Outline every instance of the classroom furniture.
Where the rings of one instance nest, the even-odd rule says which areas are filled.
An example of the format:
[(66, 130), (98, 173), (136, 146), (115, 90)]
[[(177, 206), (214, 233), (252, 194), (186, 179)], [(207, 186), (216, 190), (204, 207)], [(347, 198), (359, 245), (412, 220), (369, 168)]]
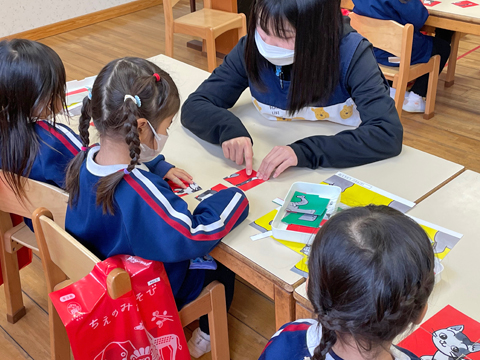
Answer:
[[(99, 259), (78, 242), (53, 220), (52, 212), (44, 208), (39, 208), (34, 211), (32, 218), (47, 281), (48, 293), (52, 292), (79, 280), (89, 274)], [(224, 286), (218, 282), (213, 282), (205, 287), (196, 299), (182, 308), (179, 315), (183, 327), (204, 315), (208, 313), (211, 341), (212, 359), (217, 360), (230, 359), (229, 348), (227, 317)], [(64, 360), (70, 358), (70, 347), (66, 331), (50, 299), (48, 300), (51, 350), (51, 359), (56, 360)], [(130, 278), (123, 269), (114, 269), (107, 277), (109, 295), (114, 299), (118, 298), (131, 290)]]
[(7, 320), (11, 323), (15, 323), (25, 315), (26, 311), (23, 302), (19, 270), (16, 252), (24, 246), (34, 250), (38, 250), (38, 246), (33, 232), (28, 228), (24, 222), (14, 227), (12, 225), (10, 213), (19, 215), (25, 218), (31, 218), (33, 211), (40, 206), (48, 206), (56, 217), (60, 226), (64, 228), (65, 217), (68, 199), (68, 195), (57, 187), (29, 179), (25, 179), (25, 185), (26, 197), (23, 201), (17, 198), (14, 193), (7, 184), (3, 171), (0, 170), (0, 259), (2, 266), (2, 271), (7, 309)]
[[(304, 278), (290, 270), (303, 257), (270, 238), (254, 241), (249, 237), (259, 232), (248, 224), (278, 207), (271, 200), (285, 195), (293, 182), (300, 181), (318, 183), (336, 173), (340, 169), (322, 168), (314, 170), (303, 168), (290, 168), (279, 177), (247, 191), (247, 196), (250, 202), (250, 212), (248, 218), (221, 242), (211, 253), (214, 257), (258, 289), (275, 301), (275, 313), (277, 328), (294, 318), (294, 306), (293, 289), (303, 282)], [(394, 158), (341, 171), (413, 202), (446, 183), (464, 167), (404, 145), (401, 155)], [(166, 160), (190, 173), (199, 185), (206, 190), (220, 183), (230, 186), (223, 178), (243, 168), (224, 158), (221, 147), (203, 141), (181, 126), (180, 120), (175, 120), (171, 126), (169, 132), (169, 139), (162, 153), (166, 156)], [(251, 101), (251, 95), (247, 88), (231, 111), (241, 118), (254, 140), (254, 169), (258, 169), (262, 160), (275, 145), (289, 144), (295, 141), (314, 134), (323, 135), (332, 135), (349, 128), (344, 126), (325, 121), (276, 122), (265, 119), (258, 113)], [(176, 83), (183, 101), (209, 76), (209, 73), (162, 55), (149, 59), (171, 74)], [(201, 192), (181, 198), (187, 202), (191, 211), (199, 204), (195, 196)]]
[(451, 44), (451, 53), (448, 61), (447, 72), (445, 82), (446, 87), (453, 85), (458, 51), (458, 46), (460, 38), (465, 34), (480, 35), (480, 6), (473, 6), (461, 7), (453, 4), (458, 0), (450, 0), (446, 1), (441, 1), (432, 6), (425, 5), (430, 13), (425, 25), (428, 26), (450, 30), (455, 32)]
[[(424, 322), (447, 305), (450, 305), (480, 322), (480, 314), (478, 310), (478, 299), (480, 299), (480, 288), (477, 284), (475, 276), (480, 274), (480, 263), (477, 258), (480, 253), (480, 243), (479, 239), (480, 227), (478, 220), (480, 216), (480, 208), (478, 204), (478, 194), (480, 194), (480, 174), (472, 171), (467, 170), (453, 180), (421, 202), (407, 213), (421, 219), (464, 235), (442, 261), (444, 269), (441, 273), (441, 279), (435, 286), (429, 301), (429, 306)], [(295, 289), (294, 297), (296, 301), (296, 319), (307, 318), (315, 318), (312, 305), (307, 298), (305, 283)]]
[(195, 12), (196, 10), (196, 1), (194, 0), (190, 0), (190, 8), (191, 12)]
[(174, 33), (180, 33), (188, 35), (200, 37), (205, 40), (208, 64), (208, 69), (211, 73), (217, 66), (216, 57), (216, 48), (215, 39), (222, 34), (230, 30), (237, 29), (237, 40), (246, 35), (246, 18), (244, 14), (238, 14), (212, 9), (212, 5), (210, 0), (205, 0), (203, 9), (188, 14), (176, 19), (173, 18), (173, 14), (172, 7), (180, 0), (164, 0), (163, 4), (165, 20), (165, 54), (173, 58), (173, 37)]
[(350, 16), (352, 27), (371, 42), (374, 47), (384, 50), (399, 58), (400, 63), (399, 67), (392, 67), (379, 64), (380, 68), (387, 79), (393, 81), (393, 86), (396, 90), (395, 99), (395, 103), (398, 114), (401, 117), (405, 94), (408, 82), (428, 73), (429, 76), (424, 119), (429, 119), (434, 116), (434, 112), (440, 63), (440, 55), (432, 56), (428, 62), (419, 64), (411, 65), (411, 55), (412, 49), (414, 28), (412, 24), (407, 24), (404, 26), (392, 20), (383, 20), (375, 19), (352, 13), (348, 16)]

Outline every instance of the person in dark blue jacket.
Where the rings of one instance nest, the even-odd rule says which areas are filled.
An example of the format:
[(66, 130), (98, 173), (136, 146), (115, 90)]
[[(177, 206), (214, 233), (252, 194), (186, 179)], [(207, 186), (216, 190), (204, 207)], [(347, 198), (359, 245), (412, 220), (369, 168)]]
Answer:
[[(253, 5), (247, 34), (225, 58), (223, 62), (211, 75), (185, 102), (182, 109), (182, 124), (202, 139), (222, 146), (224, 156), (241, 165), (245, 159), (247, 172), (251, 173), (253, 155), (252, 138), (240, 119), (227, 110), (232, 107), (245, 89), (249, 86), (255, 108), (267, 119), (277, 121), (291, 120), (332, 121), (346, 126), (345, 130), (333, 136), (313, 134), (292, 144), (278, 144), (263, 160), (258, 170), (258, 177), (266, 180), (272, 175), (276, 177), (290, 166), (308, 167), (314, 169), (321, 167), (347, 167), (356, 166), (396, 156), (401, 152), (403, 131), (393, 100), (389, 97), (389, 87), (379, 68), (370, 43), (351, 28), (347, 17), (343, 19), (340, 8), (340, 0), (257, 0)], [(293, 121), (286, 124), (282, 131), (288, 131), (289, 127), (303, 125)]]
[(56, 123), (56, 116), (66, 109), (65, 92), (66, 76), (64, 66), (59, 56), (48, 46), (34, 41), (22, 39), (0, 41), (0, 167), (3, 171), (7, 183), (20, 199), (25, 193), (21, 176), (63, 188), (64, 184), (66, 168), (68, 164), (80, 150), (81, 143), (77, 135), (67, 126)]
[[(414, 26), (414, 33), (411, 60), (411, 64), (427, 63), (432, 55), (440, 55), (440, 73), (441, 73), (450, 55), (450, 43), (453, 32), (442, 29), (436, 29), (434, 37), (422, 34), (420, 31), (424, 25), (429, 15), (428, 11), (420, 0), (354, 0), (354, 12), (360, 15), (385, 20), (393, 20), (403, 25), (410, 23)], [(410, 91), (405, 94), (405, 102), (402, 109), (409, 112), (419, 112), (423, 113), (425, 110), (425, 101), (422, 99), (427, 95), (428, 79), (427, 73), (416, 80)], [(375, 55), (379, 63), (388, 66), (399, 66), (398, 62), (393, 61), (391, 63), (388, 59), (395, 56), (380, 49), (374, 49)], [(395, 93), (393, 88), (391, 94), (393, 98)]]
[(434, 285), (434, 257), (433, 248), (427, 234), (413, 219), (390, 207), (369, 205), (345, 210), (334, 216), (320, 229), (313, 243), (308, 263), (309, 275), (307, 286), (308, 297), (318, 319), (299, 320), (282, 326), (267, 344), (259, 360), (348, 360), (352, 359), (391, 360), (420, 360), (417, 356), (405, 349), (392, 345), (394, 339), (414, 324), (421, 323), (427, 310), (427, 302)]
[[(225, 285), (227, 309), (230, 305), (233, 297), (235, 274), (219, 263), (216, 270), (190, 269), (190, 260), (206, 255), (233, 229), (247, 217), (249, 208), (248, 201), (243, 192), (236, 188), (225, 189), (202, 201), (191, 214), (188, 208), (187, 203), (175, 194), (164, 179), (189, 179), (184, 171), (171, 167), (160, 153), (165, 142), (168, 128), (180, 105), (178, 89), (169, 75), (151, 62), (138, 58), (123, 58), (112, 61), (101, 70), (93, 86), (90, 98), (84, 99), (79, 128), (83, 149), (70, 164), (67, 172), (66, 185), (70, 198), (66, 216), (66, 230), (100, 258), (104, 259), (119, 254), (128, 254), (164, 263), (177, 304), (179, 308), (195, 299), (205, 285), (217, 279)], [(210, 350), (208, 318), (204, 315), (200, 320), (200, 328), (196, 329), (189, 345), (192, 356), (198, 357)], [(100, 136), (100, 145), (89, 148), (89, 125), (91, 118)]]

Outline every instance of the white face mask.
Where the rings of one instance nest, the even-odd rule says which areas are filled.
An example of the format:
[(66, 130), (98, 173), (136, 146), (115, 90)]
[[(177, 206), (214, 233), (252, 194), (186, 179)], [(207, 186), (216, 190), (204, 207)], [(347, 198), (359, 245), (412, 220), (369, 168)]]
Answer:
[(140, 145), (141, 152), (139, 162), (148, 162), (156, 158), (160, 154), (163, 149), (168, 138), (168, 135), (158, 134), (148, 120), (147, 122), (154, 135), (156, 145), (156, 149), (152, 149), (146, 145), (142, 143)]
[(293, 64), (294, 60), (294, 50), (285, 49), (280, 47), (275, 46), (265, 43), (257, 31), (255, 31), (255, 41), (258, 49), (261, 55), (267, 60), (274, 65), (279, 66), (284, 66)]

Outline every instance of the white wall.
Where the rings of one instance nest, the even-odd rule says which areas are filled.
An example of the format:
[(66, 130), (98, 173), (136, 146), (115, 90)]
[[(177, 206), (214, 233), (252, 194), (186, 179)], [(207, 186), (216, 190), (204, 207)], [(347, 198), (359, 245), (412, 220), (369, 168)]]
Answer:
[(0, 37), (11, 35), (76, 17), (102, 10), (127, 3), (134, 0), (0, 0)]

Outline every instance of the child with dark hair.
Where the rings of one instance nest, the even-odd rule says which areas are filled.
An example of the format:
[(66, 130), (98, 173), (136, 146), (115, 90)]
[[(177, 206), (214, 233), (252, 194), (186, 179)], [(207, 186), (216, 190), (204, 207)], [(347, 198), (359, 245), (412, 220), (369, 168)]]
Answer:
[[(257, 177), (266, 180), (271, 176), (276, 177), (291, 166), (315, 168), (322, 167), (347, 167), (356, 166), (396, 156), (401, 152), (403, 131), (393, 100), (389, 97), (389, 87), (380, 70), (373, 54), (372, 45), (350, 26), (348, 17), (342, 17), (339, 0), (255, 0), (249, 19), (248, 33), (225, 58), (223, 62), (184, 103), (182, 111), (182, 124), (203, 140), (222, 146), (224, 156), (240, 165), (245, 161), (247, 174), (251, 173), (253, 165), (252, 138), (240, 119), (227, 109), (233, 106), (246, 88), (250, 88), (253, 104), (260, 114), (272, 121), (284, 121), (297, 120), (320, 121), (327, 120), (349, 127), (333, 136), (314, 134), (291, 144), (277, 144), (259, 165)], [(301, 127), (301, 122), (288, 122), (281, 131), (288, 131), (288, 127)]]
[[(435, 29), (435, 37), (429, 36), (421, 33), (421, 29), (424, 25), (429, 15), (428, 11), (420, 0), (354, 0), (354, 7), (353, 12), (360, 15), (385, 20), (393, 20), (403, 25), (410, 23), (414, 26), (413, 44), (411, 58), (411, 64), (427, 63), (433, 55), (440, 55), (440, 74), (447, 63), (450, 53), (450, 46), (452, 35), (452, 31), (441, 29)], [(425, 74), (417, 79), (411, 89), (406, 92), (403, 106), (403, 110), (414, 113), (417, 112), (423, 113), (425, 110), (425, 100), (423, 99), (427, 93), (429, 74)], [(375, 48), (374, 51), (378, 62), (383, 65), (390, 66), (399, 66), (398, 62), (388, 60), (395, 56), (380, 49)], [(392, 99), (395, 95), (395, 89), (391, 89), (391, 93)]]
[[(153, 63), (139, 58), (123, 58), (112, 61), (101, 70), (93, 86), (91, 97), (84, 100), (79, 126), (83, 149), (71, 163), (68, 169), (66, 182), (70, 197), (66, 218), (66, 229), (82, 243), (101, 259), (120, 254), (129, 254), (164, 263), (177, 304), (179, 308), (195, 299), (204, 286), (217, 279), (225, 285), (227, 309), (233, 298), (235, 274), (219, 263), (216, 270), (189, 269), (190, 260), (207, 254), (234, 228), (246, 218), (249, 208), (248, 201), (242, 191), (236, 188), (222, 190), (200, 203), (192, 214), (188, 209), (187, 203), (175, 194), (164, 179), (191, 181), (191, 177), (187, 173), (168, 164), (160, 153), (166, 140), (167, 130), (180, 106), (178, 90), (170, 76)], [(189, 345), (192, 356), (199, 357), (210, 350), (208, 318), (204, 315), (200, 320), (200, 328), (195, 330)], [(91, 118), (100, 136), (100, 146), (89, 147), (89, 136), (88, 129)]]
[(7, 184), (20, 199), (25, 195), (23, 177), (29, 178), (64, 188), (65, 171), (68, 164), (80, 150), (81, 144), (77, 135), (65, 125), (56, 124), (56, 116), (66, 109), (65, 93), (66, 81), (65, 68), (60, 58), (50, 47), (34, 41), (21, 39), (0, 41), (0, 167), (3, 171)]
[(404, 349), (392, 345), (393, 340), (411, 326), (421, 322), (427, 310), (427, 302), (434, 285), (434, 253), (429, 238), (421, 227), (409, 217), (394, 209), (384, 206), (369, 206), (348, 209), (332, 217), (320, 230), (313, 243), (309, 260), (309, 277), (306, 291), (317, 316), (317, 320), (299, 320), (285, 325), (273, 336), (260, 356), (260, 360), (306, 360), (349, 360), (353, 359), (386, 360), (419, 360), (415, 355)]

